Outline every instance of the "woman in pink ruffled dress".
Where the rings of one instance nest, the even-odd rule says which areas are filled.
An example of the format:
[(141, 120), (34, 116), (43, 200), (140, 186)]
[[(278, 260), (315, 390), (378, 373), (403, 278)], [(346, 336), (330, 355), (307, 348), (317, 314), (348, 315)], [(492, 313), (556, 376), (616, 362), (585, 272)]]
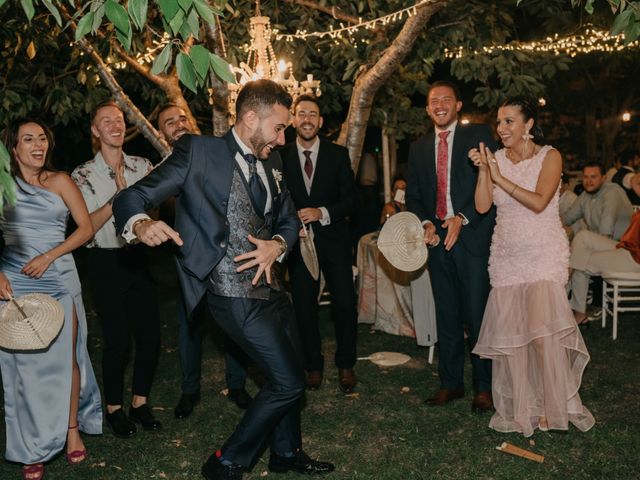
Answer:
[(473, 353), (493, 360), (492, 375), (492, 394), (496, 411), (490, 422), (490, 428), (503, 432), (519, 432), (530, 437), (536, 429), (568, 430), (569, 421), (582, 431), (590, 429), (596, 423), (588, 409), (583, 406), (578, 392), (584, 369), (590, 358), (583, 339), (574, 320), (565, 289), (568, 275), (569, 244), (559, 217), (559, 187), (562, 169), (562, 158), (554, 147), (537, 145), (536, 140), (542, 136), (536, 121), (536, 104), (522, 96), (504, 102), (498, 112), (497, 132), (505, 147), (494, 154), (482, 144), (469, 152), (469, 157), (480, 170), (474, 198), (478, 212), (487, 212), (494, 202), (498, 212), (491, 247), (489, 269), (492, 288), (488, 301), (479, 338)]

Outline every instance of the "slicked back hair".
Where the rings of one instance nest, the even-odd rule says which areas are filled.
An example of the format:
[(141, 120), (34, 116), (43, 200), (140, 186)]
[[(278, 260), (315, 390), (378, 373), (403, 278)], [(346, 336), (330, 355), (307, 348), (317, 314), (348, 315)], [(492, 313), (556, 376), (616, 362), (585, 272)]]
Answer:
[(284, 106), (288, 111), (291, 107), (292, 103), (292, 98), (282, 86), (270, 80), (262, 79), (253, 81), (247, 82), (239, 92), (236, 103), (236, 118), (239, 119), (248, 111), (254, 111), (261, 117), (265, 115), (266, 111), (277, 104)]

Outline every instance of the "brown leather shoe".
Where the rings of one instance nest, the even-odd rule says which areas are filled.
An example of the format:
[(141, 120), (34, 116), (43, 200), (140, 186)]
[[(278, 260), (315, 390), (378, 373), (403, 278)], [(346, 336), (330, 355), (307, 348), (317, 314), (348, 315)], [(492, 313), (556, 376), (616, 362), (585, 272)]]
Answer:
[(476, 393), (472, 401), (472, 411), (476, 413), (481, 413), (494, 410), (494, 407), (491, 394), (490, 392), (480, 392)]
[(307, 374), (307, 390), (315, 390), (319, 389), (322, 383), (323, 375), (321, 371), (309, 371)]
[(357, 383), (356, 376), (353, 369), (339, 369), (339, 384), (342, 391), (346, 394), (352, 393)]
[(464, 397), (464, 389), (439, 389), (433, 397), (427, 399), (424, 403), (429, 406), (443, 406), (448, 403), (456, 399)]

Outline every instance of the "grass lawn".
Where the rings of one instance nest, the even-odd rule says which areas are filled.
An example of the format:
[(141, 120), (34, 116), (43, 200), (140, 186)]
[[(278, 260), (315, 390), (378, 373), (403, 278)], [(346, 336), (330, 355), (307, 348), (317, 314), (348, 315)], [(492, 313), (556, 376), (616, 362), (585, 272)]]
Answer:
[[(325, 308), (322, 314), (327, 364), (324, 385), (320, 390), (308, 393), (302, 419), (305, 450), (312, 456), (334, 462), (337, 470), (327, 479), (601, 479), (640, 479), (640, 317), (626, 314), (619, 323), (619, 339), (612, 341), (610, 325), (605, 331), (595, 323), (583, 333), (592, 358), (583, 378), (582, 398), (598, 422), (590, 432), (582, 433), (571, 427), (568, 433), (537, 433), (529, 440), (517, 434), (501, 434), (488, 429), (489, 416), (473, 415), (470, 410), (470, 387), (466, 398), (443, 408), (428, 408), (421, 402), (439, 386), (436, 365), (427, 364), (427, 350), (416, 346), (412, 339), (373, 332), (364, 324), (359, 327), (359, 353), (364, 355), (378, 351), (398, 351), (411, 355), (412, 361), (400, 367), (382, 369), (366, 361), (358, 362), (357, 369), (359, 383), (356, 395), (344, 397), (337, 385), (337, 374), (330, 362), (334, 348), (328, 312)], [(163, 258), (153, 274), (158, 281), (163, 334), (163, 348), (151, 398), (157, 417), (163, 422), (163, 431), (156, 433), (142, 432), (128, 440), (117, 439), (107, 431), (103, 436), (84, 437), (90, 456), (82, 465), (70, 467), (61, 456), (47, 465), (45, 479), (198, 479), (203, 462), (229, 435), (243, 414), (220, 393), (225, 386), (222, 359), (210, 335), (206, 338), (203, 364), (202, 401), (189, 419), (175, 420), (172, 410), (180, 395), (180, 380), (174, 295), (176, 291), (174, 273)], [(99, 382), (101, 353), (99, 326), (87, 297), (90, 332), (89, 347)], [(545, 455), (545, 463), (539, 464), (496, 451), (495, 447), (506, 441)], [(295, 474), (280, 475), (267, 473), (268, 452), (245, 478), (302, 478)], [(0, 461), (0, 480), (19, 478), (19, 465)], [(3, 421), (0, 428), (0, 449), (4, 450), (5, 433)], [(254, 394), (256, 386), (251, 382), (248, 389)]]

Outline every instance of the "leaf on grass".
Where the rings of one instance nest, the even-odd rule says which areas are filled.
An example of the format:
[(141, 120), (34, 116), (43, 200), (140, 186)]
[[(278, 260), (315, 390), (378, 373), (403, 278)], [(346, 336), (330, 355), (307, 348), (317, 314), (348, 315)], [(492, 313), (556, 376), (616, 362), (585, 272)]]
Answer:
[(33, 41), (31, 41), (28, 46), (26, 50), (27, 57), (31, 60), (36, 56), (36, 49), (34, 44)]
[(410, 387), (405, 386), (400, 389), (402, 390), (400, 390), (402, 394), (409, 393), (411, 389), (410, 388)]

